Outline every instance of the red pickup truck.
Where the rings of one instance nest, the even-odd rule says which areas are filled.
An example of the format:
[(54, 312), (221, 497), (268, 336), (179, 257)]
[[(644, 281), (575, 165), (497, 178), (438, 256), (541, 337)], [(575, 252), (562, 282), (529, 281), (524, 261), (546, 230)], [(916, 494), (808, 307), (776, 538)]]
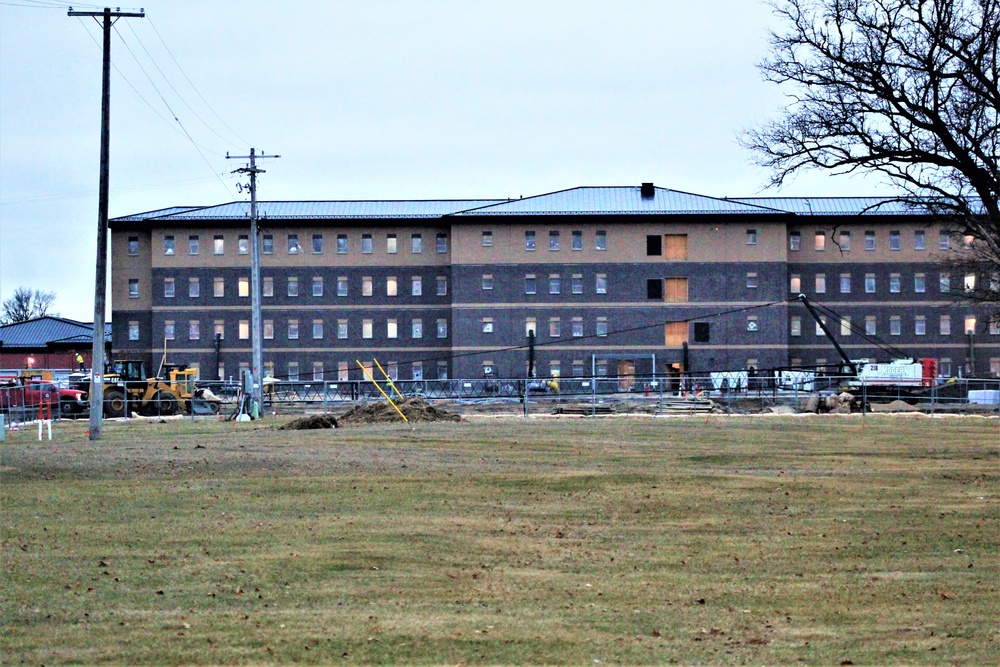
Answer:
[(74, 389), (61, 388), (51, 382), (43, 380), (24, 380), (19, 376), (0, 377), (0, 410), (5, 412), (12, 411), (37, 412), (39, 405), (46, 404), (51, 405), (53, 416), (58, 416), (57, 411), (63, 415), (81, 414), (89, 411), (89, 400), (86, 392)]

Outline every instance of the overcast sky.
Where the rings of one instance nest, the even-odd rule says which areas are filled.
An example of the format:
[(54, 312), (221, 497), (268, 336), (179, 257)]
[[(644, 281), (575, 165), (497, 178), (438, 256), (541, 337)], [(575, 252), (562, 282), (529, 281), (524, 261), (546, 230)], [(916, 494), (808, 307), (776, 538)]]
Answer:
[[(384, 0), (266, 1), (151, 0), (145, 4), (146, 18), (120, 19), (112, 37), (111, 217), (177, 205), (209, 205), (244, 199), (225, 154), (246, 155), (250, 147), (283, 157), (263, 165), (258, 199), (402, 199), (519, 197), (584, 185), (635, 185), (641, 182), (713, 196), (749, 196), (765, 192), (766, 176), (735, 141), (741, 130), (774, 115), (784, 104), (783, 90), (763, 81), (754, 64), (766, 54), (768, 30), (775, 25), (769, 7), (756, 0)], [(101, 69), (100, 28), (94, 19), (67, 17), (67, 5), (45, 0), (0, 0), (0, 297), (7, 299), (18, 286), (57, 292), (55, 311), (66, 317), (92, 322), (98, 205)], [(886, 193), (867, 180), (811, 174), (786, 186), (778, 195), (850, 195)], [(73, 5), (78, 10), (98, 10), (104, 5)]]

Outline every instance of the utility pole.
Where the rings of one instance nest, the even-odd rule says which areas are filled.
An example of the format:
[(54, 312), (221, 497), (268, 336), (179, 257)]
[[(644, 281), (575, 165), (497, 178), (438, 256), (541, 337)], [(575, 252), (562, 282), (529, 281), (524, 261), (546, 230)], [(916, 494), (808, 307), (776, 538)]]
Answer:
[(107, 280), (107, 247), (108, 225), (110, 105), (111, 28), (116, 19), (123, 17), (144, 18), (144, 11), (132, 12), (113, 11), (109, 8), (104, 8), (103, 12), (89, 12), (73, 11), (71, 7), (67, 16), (80, 16), (103, 17), (103, 66), (99, 206), (99, 212), (92, 356), (89, 437), (91, 441), (101, 439), (102, 431), (105, 348), (105, 304)]
[[(237, 169), (232, 173), (248, 173), (250, 178), (249, 188), (251, 196), (250, 234), (251, 252), (251, 326), (253, 389), (253, 395), (260, 415), (263, 415), (263, 385), (262, 334), (260, 254), (256, 191), (256, 177), (258, 173), (266, 173), (265, 170), (257, 168), (255, 150), (251, 147), (249, 156), (230, 156), (227, 151), (226, 159), (250, 159), (250, 166)], [(280, 155), (267, 156), (263, 153), (258, 157), (280, 158)]]

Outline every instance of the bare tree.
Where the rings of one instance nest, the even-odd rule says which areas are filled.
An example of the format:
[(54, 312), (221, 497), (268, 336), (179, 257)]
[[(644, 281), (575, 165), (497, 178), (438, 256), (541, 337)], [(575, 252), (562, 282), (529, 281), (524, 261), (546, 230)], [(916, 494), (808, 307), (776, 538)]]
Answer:
[(47, 315), (54, 314), (49, 312), (56, 298), (56, 294), (52, 292), (44, 292), (37, 289), (33, 291), (24, 287), (18, 287), (11, 297), (3, 301), (0, 307), (0, 324), (4, 325), (22, 322)]
[(781, 116), (745, 133), (740, 140), (757, 154), (757, 163), (771, 170), (771, 185), (779, 186), (802, 169), (817, 168), (839, 173), (878, 171), (903, 190), (901, 198), (945, 220), (958, 239), (971, 235), (974, 244), (953, 243), (956, 251), (943, 261), (954, 262), (956, 269), (977, 274), (984, 289), (963, 290), (964, 298), (1000, 304), (1000, 289), (989, 289), (1000, 269), (1000, 170), (998, 164), (1000, 89), (998, 85), (998, 39), (1000, 35), (1000, 0), (775, 0), (772, 6), (783, 22), (785, 31), (771, 33), (771, 55), (758, 65), (767, 80), (788, 86), (790, 102)]

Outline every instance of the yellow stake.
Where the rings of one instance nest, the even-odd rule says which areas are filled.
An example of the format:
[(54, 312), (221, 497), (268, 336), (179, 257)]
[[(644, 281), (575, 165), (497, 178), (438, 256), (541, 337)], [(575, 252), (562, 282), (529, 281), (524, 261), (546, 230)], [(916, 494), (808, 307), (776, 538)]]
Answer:
[(402, 413), (398, 407), (386, 393), (382, 389), (368, 372), (360, 361), (356, 360), (357, 365), (359, 366), (366, 377), (380, 392), (406, 423), (408, 423), (407, 417)]
[(396, 394), (401, 400), (405, 400), (402, 395), (394, 384), (392, 380), (381, 366), (377, 359), (373, 357), (373, 361), (385, 378), (390, 387), (394, 390)]

